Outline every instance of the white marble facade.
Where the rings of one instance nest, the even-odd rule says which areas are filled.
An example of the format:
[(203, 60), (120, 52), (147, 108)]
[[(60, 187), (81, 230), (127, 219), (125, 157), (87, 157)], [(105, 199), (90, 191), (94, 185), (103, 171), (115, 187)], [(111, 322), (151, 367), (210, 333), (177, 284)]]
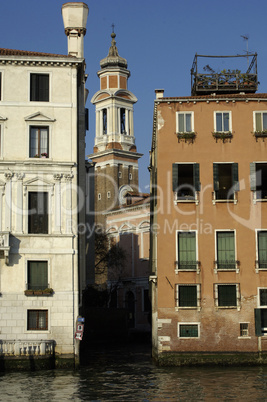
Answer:
[[(45, 340), (54, 341), (56, 354), (74, 355), (75, 349), (75, 321), (79, 312), (79, 279), (81, 288), (84, 284), (84, 265), (80, 260), (78, 241), (79, 213), (83, 207), (79, 202), (80, 196), (83, 192), (83, 183), (79, 176), (84, 167), (84, 140), (85, 130), (84, 121), (78, 121), (84, 114), (84, 61), (83, 57), (57, 55), (0, 49), (0, 223), (0, 344), (10, 341)], [(38, 288), (38, 282), (43, 290), (42, 294), (25, 295), (25, 291), (33, 287)], [(34, 275), (36, 265), (45, 273), (41, 281)]]

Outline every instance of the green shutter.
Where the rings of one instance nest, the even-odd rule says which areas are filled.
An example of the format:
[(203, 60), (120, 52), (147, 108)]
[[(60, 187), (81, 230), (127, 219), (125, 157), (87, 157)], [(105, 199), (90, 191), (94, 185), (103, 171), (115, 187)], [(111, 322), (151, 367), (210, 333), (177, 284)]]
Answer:
[(218, 305), (222, 307), (224, 307), (229, 306), (227, 307), (235, 306), (237, 305), (236, 290), (236, 285), (218, 285)]
[(235, 269), (235, 239), (234, 232), (217, 232), (217, 261), (218, 269)]
[(262, 231), (258, 232), (258, 254), (259, 268), (267, 268), (267, 231)]
[(38, 290), (39, 289), (43, 289), (47, 288), (48, 284), (48, 279), (47, 262), (45, 261), (29, 261), (28, 264), (28, 289)]
[(250, 185), (251, 191), (256, 191), (256, 164), (257, 163), (253, 162), (251, 163), (250, 164)]
[(200, 185), (199, 168), (199, 163), (195, 163), (193, 166), (193, 175), (194, 185), (195, 191), (200, 191)]
[(196, 269), (196, 241), (195, 232), (179, 232), (178, 235), (178, 256), (179, 268), (182, 269)]
[(214, 191), (218, 191), (219, 189), (219, 178), (218, 165), (217, 163), (213, 163), (213, 179), (214, 187)]
[(234, 191), (238, 191), (240, 190), (239, 186), (238, 175), (238, 163), (233, 163), (232, 166), (232, 181), (233, 189)]
[(179, 285), (179, 307), (197, 307), (197, 286), (195, 285)]
[(262, 336), (261, 321), (261, 309), (256, 309), (254, 310), (255, 324), (255, 335), (258, 336)]
[(172, 164), (172, 177), (173, 191), (176, 192), (178, 188), (178, 164), (174, 164), (176, 163)]

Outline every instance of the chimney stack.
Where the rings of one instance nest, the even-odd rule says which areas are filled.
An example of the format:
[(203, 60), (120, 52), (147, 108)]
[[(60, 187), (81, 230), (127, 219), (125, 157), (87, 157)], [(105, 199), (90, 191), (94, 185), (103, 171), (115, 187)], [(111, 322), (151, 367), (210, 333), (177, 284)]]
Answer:
[(86, 27), (87, 19), (89, 11), (87, 4), (80, 2), (70, 2), (62, 5), (62, 14), (65, 32), (68, 38), (68, 55), (75, 56), (80, 58), (84, 58), (84, 37), (86, 33)]

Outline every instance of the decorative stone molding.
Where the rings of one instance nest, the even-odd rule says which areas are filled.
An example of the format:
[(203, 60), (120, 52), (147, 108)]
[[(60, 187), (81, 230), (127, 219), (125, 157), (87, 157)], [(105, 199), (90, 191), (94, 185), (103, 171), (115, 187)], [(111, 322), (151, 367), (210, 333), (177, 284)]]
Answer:
[(4, 175), (7, 181), (11, 180), (14, 175), (14, 173), (9, 171), (7, 172), (5, 172)]
[(73, 174), (64, 174), (65, 181), (72, 181), (72, 180), (74, 176)]
[(16, 176), (18, 181), (22, 181), (25, 175), (24, 173), (16, 173)]
[(53, 176), (54, 180), (56, 181), (60, 181), (63, 175), (60, 173), (55, 173)]

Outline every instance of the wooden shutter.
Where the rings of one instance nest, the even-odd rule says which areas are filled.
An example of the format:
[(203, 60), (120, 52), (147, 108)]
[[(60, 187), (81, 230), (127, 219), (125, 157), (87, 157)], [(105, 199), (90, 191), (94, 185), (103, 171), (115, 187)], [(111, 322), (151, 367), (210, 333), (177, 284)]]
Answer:
[(262, 336), (261, 321), (261, 309), (256, 309), (254, 310), (255, 324), (255, 335), (258, 336)]
[(200, 186), (201, 186), (200, 182), (199, 171), (199, 163), (195, 163), (193, 166), (193, 176), (195, 191), (200, 191)]
[(253, 162), (251, 163), (250, 164), (250, 185), (251, 191), (256, 191), (256, 164), (257, 163)]
[(239, 186), (238, 175), (238, 163), (233, 163), (232, 166), (232, 183), (234, 191), (238, 191), (240, 190)]
[(173, 191), (176, 192), (178, 188), (178, 164), (174, 164), (176, 163), (172, 164), (172, 181)]
[(219, 189), (219, 168), (217, 163), (213, 163), (213, 179), (214, 187), (214, 191), (218, 191)]

